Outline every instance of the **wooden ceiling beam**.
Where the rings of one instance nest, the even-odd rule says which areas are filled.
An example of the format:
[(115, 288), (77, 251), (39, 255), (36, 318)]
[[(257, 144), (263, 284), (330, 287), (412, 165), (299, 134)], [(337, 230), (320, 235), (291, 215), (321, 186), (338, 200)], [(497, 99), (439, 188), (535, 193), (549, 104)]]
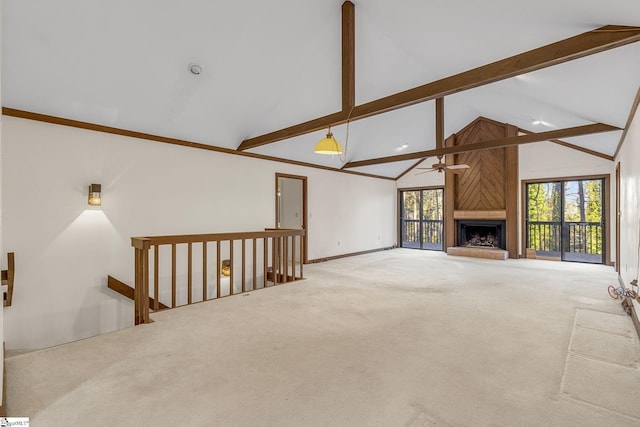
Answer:
[(353, 113), (353, 119), (360, 119), (368, 117), (466, 90), (545, 68), (639, 41), (640, 41), (640, 27), (612, 26), (608, 25), (578, 35), (467, 71), (358, 106)]
[[(640, 41), (640, 27), (616, 26), (605, 26), (535, 49), (445, 78), (354, 107), (350, 117), (351, 121), (358, 120), (466, 90), (573, 60), (639, 41)], [(343, 111), (312, 120), (280, 130), (245, 140), (239, 145), (238, 150), (245, 150), (338, 125), (346, 123), (348, 114)]]
[(620, 128), (600, 123), (593, 124), (524, 135), (519, 136), (507, 137), (489, 141), (484, 141), (472, 144), (462, 145), (411, 153), (374, 159), (350, 162), (345, 165), (345, 168), (352, 168), (401, 161), (430, 157), (447, 155), (473, 151), (492, 149), (537, 142), (547, 141), (555, 139), (579, 136), (591, 134), (621, 130)]
[[(592, 150), (558, 139), (552, 139), (548, 141), (568, 148), (569, 148), (597, 157), (607, 160), (611, 161), (615, 160), (613, 156), (607, 155), (597, 151)], [(518, 131), (525, 134), (533, 134), (536, 133), (525, 129), (519, 128)]]
[(436, 135), (436, 139), (435, 143), (436, 149), (444, 148), (444, 139), (445, 141), (444, 132), (444, 98), (440, 97), (435, 99), (435, 115)]
[(350, 1), (345, 1), (342, 6), (342, 112), (349, 114), (355, 106), (355, 5)]

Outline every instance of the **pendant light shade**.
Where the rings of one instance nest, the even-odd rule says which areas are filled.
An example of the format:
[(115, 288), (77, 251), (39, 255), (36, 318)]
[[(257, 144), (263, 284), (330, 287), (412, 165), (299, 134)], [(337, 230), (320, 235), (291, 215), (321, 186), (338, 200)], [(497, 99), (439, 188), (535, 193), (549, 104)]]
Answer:
[(330, 130), (329, 130), (325, 138), (319, 141), (316, 145), (314, 151), (315, 153), (320, 154), (334, 155), (343, 153), (343, 149), (339, 142), (335, 140)]

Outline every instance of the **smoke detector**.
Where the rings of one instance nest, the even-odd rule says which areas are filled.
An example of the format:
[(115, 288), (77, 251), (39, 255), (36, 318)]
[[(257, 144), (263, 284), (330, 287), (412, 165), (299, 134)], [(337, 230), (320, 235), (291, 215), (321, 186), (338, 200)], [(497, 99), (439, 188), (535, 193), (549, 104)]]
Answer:
[(202, 68), (200, 65), (191, 63), (193, 64), (189, 64), (188, 69), (193, 75), (200, 75), (202, 72)]

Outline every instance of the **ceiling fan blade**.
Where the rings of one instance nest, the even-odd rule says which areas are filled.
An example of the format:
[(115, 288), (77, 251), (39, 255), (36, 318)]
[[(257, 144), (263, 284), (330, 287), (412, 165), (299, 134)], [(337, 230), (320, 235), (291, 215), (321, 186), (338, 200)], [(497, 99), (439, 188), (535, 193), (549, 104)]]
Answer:
[(422, 170), (422, 171), (415, 174), (415, 175), (419, 175), (435, 171), (437, 169), (429, 168), (419, 168), (424, 170)]
[(457, 174), (462, 174), (467, 169), (449, 169), (445, 170), (446, 173)]
[(470, 166), (466, 164), (459, 164), (455, 165), (450, 165), (445, 168), (449, 170), (460, 169), (465, 169), (470, 168)]

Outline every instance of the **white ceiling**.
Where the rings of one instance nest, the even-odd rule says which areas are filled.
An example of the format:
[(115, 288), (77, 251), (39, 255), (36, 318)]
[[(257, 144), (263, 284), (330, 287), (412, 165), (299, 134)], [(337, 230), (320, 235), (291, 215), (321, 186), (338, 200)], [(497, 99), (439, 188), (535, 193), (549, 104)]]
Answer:
[[(244, 140), (341, 110), (341, 0), (249, 0), (241, 2), (214, 0), (110, 0), (3, 0), (2, 16), (2, 106), (234, 149)], [(606, 25), (640, 26), (640, 3), (634, 0), (541, 0), (523, 3), (510, 0), (354, 0), (356, 19), (356, 104), (367, 102)], [(640, 84), (640, 42), (446, 97), (445, 102), (445, 136), (454, 133), (479, 116), (513, 124), (534, 132), (601, 122), (623, 128)], [(435, 148), (434, 101), (353, 122), (350, 126), (347, 160), (361, 160)], [(324, 132), (317, 132), (253, 149), (257, 153), (339, 168), (343, 165), (336, 157), (313, 154), (313, 148)], [(621, 132), (566, 139), (571, 143), (609, 155), (614, 154)], [(406, 161), (355, 169), (394, 178), (416, 162)], [(196, 77), (188, 72), (189, 63), (201, 64), (204, 73)], [(332, 129), (337, 139), (345, 144), (345, 125)], [(533, 125), (532, 120), (543, 120), (549, 125)]]

